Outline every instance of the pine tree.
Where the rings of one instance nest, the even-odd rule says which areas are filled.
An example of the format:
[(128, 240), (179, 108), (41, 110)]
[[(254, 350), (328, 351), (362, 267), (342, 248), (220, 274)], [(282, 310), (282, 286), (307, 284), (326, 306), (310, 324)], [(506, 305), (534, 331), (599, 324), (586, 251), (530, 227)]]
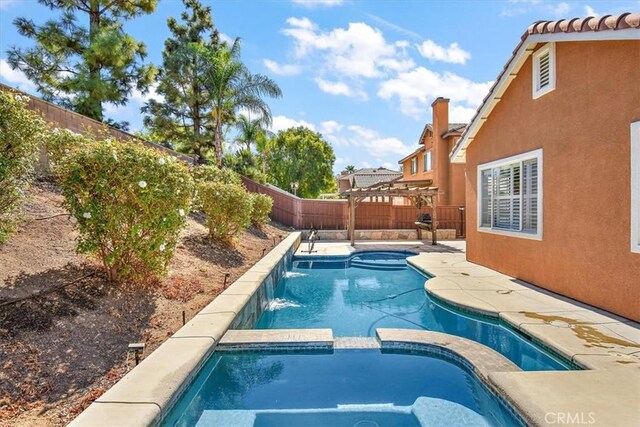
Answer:
[(145, 126), (155, 134), (172, 143), (181, 151), (203, 157), (207, 148), (213, 147), (214, 133), (212, 108), (213, 104), (203, 84), (203, 76), (202, 71), (204, 58), (196, 53), (190, 46), (196, 44), (215, 51), (220, 45), (219, 32), (215, 29), (212, 19), (210, 7), (205, 7), (197, 0), (183, 0), (186, 9), (181, 15), (182, 24), (171, 18), (166, 22), (173, 36), (166, 40), (163, 52), (163, 65), (160, 72), (157, 93), (164, 97), (162, 101), (150, 100), (142, 110), (149, 115), (144, 118)]
[[(34, 82), (41, 95), (48, 100), (100, 121), (104, 121), (104, 103), (124, 105), (132, 89), (136, 88), (144, 93), (155, 77), (156, 69), (151, 65), (142, 63), (147, 54), (145, 45), (123, 32), (123, 23), (138, 16), (154, 12), (158, 0), (37, 0), (54, 12), (61, 12), (61, 16), (38, 25), (28, 18), (20, 17), (13, 22), (21, 35), (35, 41), (35, 46), (28, 48), (11, 47), (8, 52), (8, 61), (12, 68), (21, 70)], [(88, 20), (88, 27), (83, 23), (83, 19)]]

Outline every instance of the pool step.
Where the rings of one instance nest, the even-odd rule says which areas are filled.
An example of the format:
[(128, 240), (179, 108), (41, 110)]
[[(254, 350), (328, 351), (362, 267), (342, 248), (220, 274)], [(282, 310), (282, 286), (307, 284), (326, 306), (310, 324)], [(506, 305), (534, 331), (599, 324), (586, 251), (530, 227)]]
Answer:
[(339, 427), (387, 425), (413, 427), (439, 425), (451, 425), (453, 419), (457, 425), (485, 427), (490, 425), (484, 417), (458, 403), (436, 398), (426, 397), (419, 397), (412, 406), (401, 406), (390, 403), (356, 404), (339, 405), (335, 408), (283, 409), (231, 410), (204, 410), (195, 427), (208, 427), (233, 425), (237, 427), (299, 425), (326, 425), (334, 427)]
[(369, 261), (363, 261), (351, 260), (349, 264), (350, 267), (365, 269), (384, 271), (397, 271), (406, 269), (406, 264), (404, 261), (401, 263), (385, 263)]

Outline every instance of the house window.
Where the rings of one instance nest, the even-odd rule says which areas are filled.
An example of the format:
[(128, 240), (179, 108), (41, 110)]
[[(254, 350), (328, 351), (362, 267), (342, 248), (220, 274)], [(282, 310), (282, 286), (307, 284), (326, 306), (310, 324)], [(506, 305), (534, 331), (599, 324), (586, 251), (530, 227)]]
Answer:
[(640, 253), (640, 120), (631, 124), (631, 252)]
[(423, 163), (424, 164), (423, 169), (425, 172), (433, 170), (432, 169), (432, 154), (431, 149), (424, 154)]
[(478, 165), (478, 230), (483, 231), (541, 240), (542, 236), (542, 149), (486, 164)]
[(415, 157), (411, 159), (411, 173), (412, 175), (417, 173), (418, 169), (418, 161), (417, 157)]
[(548, 43), (536, 51), (533, 55), (533, 99), (537, 98), (555, 89), (555, 43)]

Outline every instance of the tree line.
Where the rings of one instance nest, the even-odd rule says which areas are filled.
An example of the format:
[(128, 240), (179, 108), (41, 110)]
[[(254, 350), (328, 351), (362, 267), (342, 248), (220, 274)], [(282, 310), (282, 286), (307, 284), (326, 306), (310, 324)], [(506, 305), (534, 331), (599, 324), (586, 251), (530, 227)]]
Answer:
[[(115, 121), (104, 116), (107, 105), (123, 106), (127, 103), (134, 89), (146, 95), (153, 87), (158, 97), (148, 101), (142, 108), (144, 129), (139, 136), (193, 156), (201, 162), (229, 168), (260, 182), (270, 182), (288, 191), (293, 183), (298, 183), (297, 193), (304, 197), (315, 197), (320, 193), (333, 191), (335, 187), (332, 171), (335, 158), (332, 147), (317, 133), (302, 127), (289, 129), (274, 134), (267, 130), (272, 124), (272, 113), (266, 98), (275, 99), (283, 96), (278, 84), (268, 76), (250, 71), (241, 60), (241, 39), (223, 41), (213, 21), (211, 7), (203, 6), (199, 0), (183, 0), (184, 10), (178, 19), (171, 17), (166, 22), (171, 35), (164, 42), (161, 66), (157, 67), (145, 61), (147, 54), (146, 45), (124, 32), (123, 23), (155, 11), (158, 0), (37, 0), (58, 15), (40, 24), (23, 16), (14, 21), (18, 33), (35, 42), (31, 47), (11, 47), (8, 52), (8, 61), (12, 68), (21, 70), (34, 84), (44, 99), (120, 129), (128, 130), (129, 123)], [(227, 136), (234, 129), (237, 137), (231, 141)]]

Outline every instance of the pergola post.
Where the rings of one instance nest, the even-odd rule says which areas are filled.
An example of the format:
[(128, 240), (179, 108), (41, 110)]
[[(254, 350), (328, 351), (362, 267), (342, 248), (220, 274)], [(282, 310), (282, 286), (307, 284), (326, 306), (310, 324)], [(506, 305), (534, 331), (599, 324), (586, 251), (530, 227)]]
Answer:
[(437, 217), (437, 195), (435, 196), (431, 196), (432, 214), (432, 245), (437, 245), (437, 230), (438, 226)]
[(355, 215), (356, 201), (354, 196), (349, 196), (349, 219), (348, 232), (350, 239), (350, 243), (352, 247), (355, 246)]

